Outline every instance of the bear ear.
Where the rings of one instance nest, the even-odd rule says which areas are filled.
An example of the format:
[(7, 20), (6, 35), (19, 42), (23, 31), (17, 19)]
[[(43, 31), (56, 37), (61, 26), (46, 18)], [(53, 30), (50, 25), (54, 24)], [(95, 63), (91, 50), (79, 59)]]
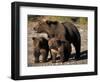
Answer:
[(50, 22), (52, 21), (48, 20), (45, 22), (49, 25), (52, 23)]
[(46, 22), (48, 25), (55, 24), (55, 25), (58, 24), (58, 21), (53, 21), (47, 20)]
[(39, 26), (41, 23), (41, 21), (38, 21)]

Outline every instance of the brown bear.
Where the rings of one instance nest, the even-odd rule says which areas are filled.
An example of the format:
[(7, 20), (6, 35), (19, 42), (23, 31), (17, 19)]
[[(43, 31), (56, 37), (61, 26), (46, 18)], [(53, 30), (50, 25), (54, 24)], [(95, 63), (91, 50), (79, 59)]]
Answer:
[(50, 21), (48, 20), (44, 22), (40, 22), (38, 23), (40, 24), (35, 27), (34, 28), (35, 31), (39, 33), (47, 33), (49, 37), (49, 38), (56, 37), (61, 40), (68, 40), (70, 44), (72, 43), (74, 45), (76, 52), (75, 58), (78, 59), (80, 59), (80, 55), (81, 45), (81, 37), (79, 32), (77, 28), (74, 24), (69, 22), (65, 22), (61, 23), (57, 21)]
[[(69, 59), (69, 55), (71, 54), (71, 44), (66, 40), (64, 40), (62, 41), (56, 38), (52, 38), (48, 40), (48, 44), (51, 51), (52, 58), (52, 62), (55, 63), (56, 61), (56, 57), (58, 53), (60, 56), (60, 62), (62, 62), (63, 64), (64, 61)], [(65, 55), (66, 57), (68, 59), (65, 59)]]
[(49, 50), (48, 41), (48, 40), (43, 37), (32, 37), (33, 43), (33, 50), (34, 48), (33, 52), (34, 50), (33, 56), (34, 54), (34, 61), (35, 63), (39, 63), (40, 62), (39, 59), (40, 55), (42, 55), (42, 62), (46, 62), (47, 60)]

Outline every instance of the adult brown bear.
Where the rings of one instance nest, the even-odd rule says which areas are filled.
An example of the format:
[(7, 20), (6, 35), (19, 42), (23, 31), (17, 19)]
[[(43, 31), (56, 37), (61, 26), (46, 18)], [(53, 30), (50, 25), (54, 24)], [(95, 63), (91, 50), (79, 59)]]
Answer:
[(35, 31), (39, 33), (47, 33), (49, 37), (50, 38), (55, 37), (61, 40), (67, 40), (71, 43), (70, 44), (72, 43), (74, 45), (76, 52), (75, 59), (79, 59), (80, 57), (80, 52), (81, 48), (80, 50), (81, 46), (81, 37), (79, 32), (76, 26), (73, 24), (69, 22), (65, 22), (61, 23), (57, 21), (50, 21), (48, 20), (44, 22), (40, 22), (38, 23), (40, 24), (35, 27), (34, 28)]

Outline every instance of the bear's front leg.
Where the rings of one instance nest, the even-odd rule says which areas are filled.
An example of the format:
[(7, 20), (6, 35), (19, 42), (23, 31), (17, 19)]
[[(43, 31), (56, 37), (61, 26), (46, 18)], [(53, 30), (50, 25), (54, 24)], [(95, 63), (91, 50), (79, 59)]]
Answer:
[(63, 64), (64, 60), (64, 52), (60, 52), (62, 53), (59, 53), (60, 57), (60, 62), (62, 62)]
[(56, 63), (56, 53), (52, 53), (52, 63)]
[(42, 56), (42, 62), (47, 62), (47, 54), (48, 56), (46, 49), (41, 49), (40, 52)]
[(52, 63), (56, 63), (56, 56), (58, 52), (59, 51), (54, 50), (56, 49), (51, 49), (52, 59)]
[(34, 57), (34, 61), (35, 63), (39, 63), (39, 62), (40, 50), (38, 49), (34, 49), (34, 54), (33, 52)]

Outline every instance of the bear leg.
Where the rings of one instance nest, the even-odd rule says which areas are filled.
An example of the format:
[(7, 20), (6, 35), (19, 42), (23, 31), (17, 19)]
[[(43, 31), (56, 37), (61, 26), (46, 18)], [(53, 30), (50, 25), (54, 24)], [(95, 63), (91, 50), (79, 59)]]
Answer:
[(56, 54), (54, 53), (52, 53), (52, 63), (56, 63)]
[(75, 44), (74, 44), (76, 52), (75, 59), (78, 60), (80, 59), (80, 54), (81, 46), (80, 42)]
[(47, 62), (48, 52), (46, 49), (41, 49), (40, 52), (42, 56), (42, 62)]
[(39, 58), (40, 54), (39, 50), (35, 49), (34, 52), (34, 61), (35, 63), (39, 63)]

